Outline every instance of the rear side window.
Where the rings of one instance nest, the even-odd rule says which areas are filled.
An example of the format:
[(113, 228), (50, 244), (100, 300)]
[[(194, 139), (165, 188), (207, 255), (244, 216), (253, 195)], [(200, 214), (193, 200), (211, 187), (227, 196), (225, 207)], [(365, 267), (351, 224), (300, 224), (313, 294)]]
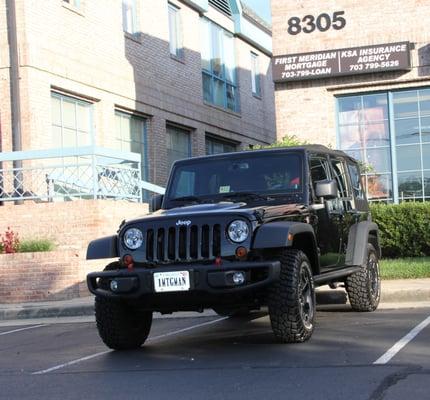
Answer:
[(356, 199), (364, 200), (365, 196), (363, 188), (362, 180), (358, 166), (349, 162), (348, 163), (348, 168), (351, 180), (353, 194)]
[(322, 157), (314, 156), (310, 156), (310, 171), (312, 183), (313, 190), (315, 191), (316, 182), (329, 179), (330, 175), (328, 162), (326, 158)]
[(320, 157), (312, 157), (310, 160), (310, 168), (312, 181), (315, 185), (315, 182), (328, 179), (329, 177), (329, 170), (328, 166), (327, 159)]
[(338, 199), (334, 199), (333, 203), (334, 209), (341, 210), (348, 210), (352, 209), (352, 194), (348, 182), (346, 165), (343, 159), (331, 159), (332, 175), (337, 184), (338, 190)]

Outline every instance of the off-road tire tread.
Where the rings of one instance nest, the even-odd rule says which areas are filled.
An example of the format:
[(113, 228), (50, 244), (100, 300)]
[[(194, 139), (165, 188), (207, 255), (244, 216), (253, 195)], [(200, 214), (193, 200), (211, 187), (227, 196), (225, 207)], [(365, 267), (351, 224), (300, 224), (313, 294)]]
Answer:
[[(302, 251), (294, 249), (288, 249), (281, 252), (278, 259), (281, 263), (280, 280), (273, 285), (269, 292), (269, 315), (273, 332), (276, 338), (282, 342), (287, 343), (297, 343), (307, 341), (312, 335), (314, 327), (314, 322), (311, 329), (307, 329), (304, 325), (299, 310), (297, 289), (298, 291), (300, 276), (300, 265), (305, 260), (308, 264), (310, 269), (310, 263), (307, 257)], [(315, 306), (315, 292), (313, 292), (314, 300), (314, 308)]]
[(374, 311), (378, 307), (379, 299), (375, 302), (372, 298), (368, 290), (368, 260), (370, 253), (373, 253), (378, 261), (378, 259), (376, 251), (373, 245), (369, 243), (368, 248), (366, 263), (361, 270), (347, 277), (345, 283), (345, 288), (348, 294), (350, 304), (354, 311), (365, 312)]
[(138, 348), (144, 343), (149, 334), (152, 322), (152, 312), (144, 311), (137, 306), (126, 303), (119, 299), (95, 296), (95, 311), (97, 328), (100, 336), (103, 341), (109, 348), (117, 350), (122, 350)]

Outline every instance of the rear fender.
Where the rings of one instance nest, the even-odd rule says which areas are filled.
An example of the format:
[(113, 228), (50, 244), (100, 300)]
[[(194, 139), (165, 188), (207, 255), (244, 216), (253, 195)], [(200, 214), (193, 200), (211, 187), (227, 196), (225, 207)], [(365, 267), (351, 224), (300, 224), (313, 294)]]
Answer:
[(379, 241), (379, 233), (378, 226), (373, 221), (362, 221), (351, 226), (348, 236), (348, 241), (345, 264), (349, 266), (355, 266), (364, 265), (367, 260), (367, 248), (369, 242), (374, 246), (379, 259), (381, 256), (381, 249)]

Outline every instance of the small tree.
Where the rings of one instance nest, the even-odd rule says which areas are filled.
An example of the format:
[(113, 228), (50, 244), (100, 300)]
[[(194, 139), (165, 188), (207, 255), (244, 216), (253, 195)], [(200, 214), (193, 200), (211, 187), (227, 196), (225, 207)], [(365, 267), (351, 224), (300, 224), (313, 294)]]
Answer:
[(287, 135), (283, 137), (282, 138), (282, 139), (275, 142), (269, 145), (256, 145), (251, 149), (277, 148), (282, 147), (302, 146), (301, 145), (309, 144), (308, 142), (299, 138), (295, 135)]

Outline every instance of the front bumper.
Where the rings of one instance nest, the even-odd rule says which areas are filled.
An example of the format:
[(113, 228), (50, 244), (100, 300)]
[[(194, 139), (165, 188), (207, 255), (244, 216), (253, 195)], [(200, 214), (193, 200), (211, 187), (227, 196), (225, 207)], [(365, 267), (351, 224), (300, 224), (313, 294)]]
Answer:
[[(154, 272), (188, 271), (190, 278), (190, 287), (188, 291), (175, 292), (183, 295), (200, 293), (204, 294), (239, 293), (244, 293), (267, 286), (279, 279), (280, 261), (265, 261), (263, 262), (225, 262), (220, 266), (200, 264), (180, 265), (172, 265), (149, 269), (143, 268), (136, 268), (131, 270), (123, 269), (90, 273), (87, 277), (87, 282), (90, 292), (98, 296), (128, 298), (136, 298), (146, 295), (162, 296), (166, 294), (154, 292)], [(232, 272), (243, 271), (246, 277), (245, 283), (239, 285), (233, 285), (230, 279)], [(116, 291), (111, 290), (111, 281), (115, 281)]]

